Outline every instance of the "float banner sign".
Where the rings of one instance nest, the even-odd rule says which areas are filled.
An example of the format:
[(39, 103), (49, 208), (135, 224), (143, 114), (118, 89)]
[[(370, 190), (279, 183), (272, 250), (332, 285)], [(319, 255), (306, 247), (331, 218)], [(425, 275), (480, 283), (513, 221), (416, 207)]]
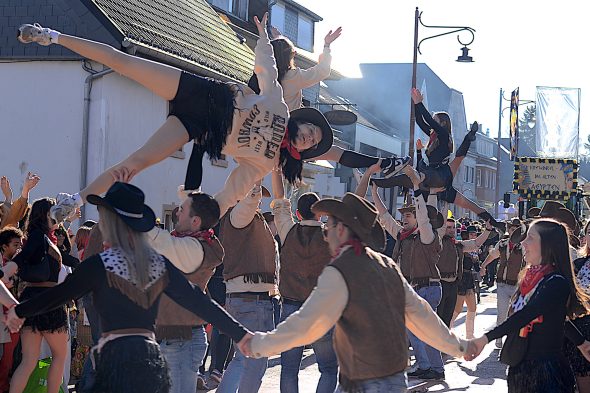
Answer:
[(576, 160), (566, 159), (556, 159), (517, 157), (515, 163), (514, 181), (513, 184), (514, 192), (528, 199), (532, 198), (543, 199), (567, 199), (576, 194), (577, 190), (578, 176), (578, 164)]
[(513, 161), (518, 154), (518, 117), (519, 95), (519, 88), (517, 88), (511, 93), (510, 116), (510, 160)]

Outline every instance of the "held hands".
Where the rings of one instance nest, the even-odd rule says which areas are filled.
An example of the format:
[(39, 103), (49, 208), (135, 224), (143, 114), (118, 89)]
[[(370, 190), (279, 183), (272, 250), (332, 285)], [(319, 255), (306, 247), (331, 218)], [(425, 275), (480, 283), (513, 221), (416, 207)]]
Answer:
[(252, 333), (248, 332), (237, 344), (239, 350), (247, 357), (253, 357), (253, 354), (251, 348), (251, 341), (254, 336)]
[(117, 182), (129, 183), (134, 176), (135, 176), (136, 172), (135, 170), (130, 170), (126, 167), (116, 167), (118, 168), (113, 168), (110, 172), (111, 175), (114, 181)]
[(486, 345), (487, 345), (488, 341), (487, 337), (485, 335), (468, 341), (468, 347), (464, 357), (465, 360), (470, 361), (474, 359), (480, 355)]
[(268, 18), (268, 13), (269, 12), (265, 13), (262, 19), (263, 20), (259, 20), (257, 16), (254, 16), (254, 21), (258, 30), (259, 37), (268, 37), (268, 35), (266, 31), (266, 27)]
[(334, 41), (339, 37), (340, 37), (342, 31), (342, 27), (338, 27), (335, 31), (330, 30), (325, 37), (324, 42), (325, 42), (324, 47), (329, 47), (333, 41)]
[(422, 102), (423, 101), (423, 97), (421, 93), (418, 89), (414, 88), (412, 88), (411, 93), (412, 100), (414, 104), (417, 104)]

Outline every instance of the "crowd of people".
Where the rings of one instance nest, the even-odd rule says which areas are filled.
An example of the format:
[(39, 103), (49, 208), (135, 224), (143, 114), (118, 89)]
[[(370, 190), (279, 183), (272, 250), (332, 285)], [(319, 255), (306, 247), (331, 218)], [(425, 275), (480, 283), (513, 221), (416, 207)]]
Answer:
[[(171, 115), (142, 148), (105, 172), (80, 193), (39, 198), (28, 206), (28, 194), (41, 179), (28, 173), (20, 197), (13, 204), (10, 183), (3, 177), (0, 241), (2, 256), (0, 300), (4, 307), (0, 391), (23, 392), (47, 345), (51, 359), (46, 379), (48, 393), (66, 392), (71, 372), (78, 374), (77, 392), (195, 392), (197, 388), (216, 387), (218, 392), (258, 392), (271, 356), (281, 354), (281, 392), (298, 392), (298, 374), (305, 345), (314, 349), (320, 373), (317, 392), (406, 392), (408, 378), (444, 381), (446, 356), (475, 359), (491, 340), (502, 350), (500, 360), (508, 366), (509, 392), (588, 392), (590, 387), (590, 235), (563, 204), (550, 202), (504, 224), (452, 188), (452, 180), (478, 129), (472, 126), (453, 159), (452, 125), (447, 113), (428, 114), (418, 90), (410, 92), (429, 144), (419, 143), (416, 169), (408, 157), (372, 157), (333, 146), (332, 129), (319, 111), (301, 106), (301, 89), (320, 82), (329, 73), (330, 44), (340, 36), (341, 28), (327, 34), (320, 64), (307, 71), (293, 65), (294, 47), (285, 37), (268, 37), (267, 16), (255, 21), (259, 31), (254, 72), (249, 87), (212, 80), (118, 51), (108, 46), (34, 25), (21, 25), (17, 36), (21, 42), (63, 46), (83, 56), (102, 63), (171, 101)], [(142, 191), (129, 183), (138, 172), (162, 160), (189, 140), (194, 143), (173, 231), (159, 227)], [(355, 168), (366, 168), (355, 192), (323, 200), (313, 193), (302, 194), (293, 207), (283, 184), (301, 181), (303, 161), (322, 158)], [(233, 156), (238, 164), (215, 196), (199, 191), (204, 153), (216, 159), (224, 152)], [(474, 337), (478, 302), (482, 284), (497, 290), (498, 325), (482, 336)], [(383, 204), (378, 187), (406, 187), (411, 202), (398, 209), (401, 220)], [(79, 219), (79, 208), (85, 203), (97, 205), (99, 220), (84, 222), (73, 235), (69, 223)], [(448, 202), (473, 210), (479, 220), (446, 218)], [(452, 328), (466, 303), (465, 335)], [(263, 197), (272, 198), (270, 212), (259, 211)], [(261, 185), (267, 174), (271, 176), (272, 192)], [(410, 348), (416, 361), (409, 370)]]

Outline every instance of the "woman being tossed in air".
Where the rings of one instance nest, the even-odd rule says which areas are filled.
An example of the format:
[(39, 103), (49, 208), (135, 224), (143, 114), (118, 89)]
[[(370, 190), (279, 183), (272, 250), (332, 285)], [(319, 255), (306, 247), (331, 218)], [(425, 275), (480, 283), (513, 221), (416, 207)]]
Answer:
[[(261, 95), (254, 94), (247, 86), (223, 82), (195, 75), (167, 65), (123, 53), (107, 45), (64, 34), (38, 25), (21, 25), (18, 38), (23, 43), (37, 42), (42, 45), (59, 44), (85, 57), (98, 62), (135, 81), (171, 103), (171, 112), (166, 121), (144, 145), (120, 163), (110, 168), (77, 194), (59, 194), (57, 206), (52, 211), (53, 217), (60, 221), (72, 214), (75, 208), (82, 205), (89, 194), (99, 194), (105, 192), (113, 182), (113, 173), (117, 171), (125, 173), (129, 179), (144, 169), (163, 160), (191, 140), (198, 145), (212, 158), (219, 158), (222, 153), (233, 156), (238, 165), (229, 176), (222, 190), (215, 195), (222, 215), (249, 191), (252, 185), (271, 171), (275, 166), (280, 166), (287, 179), (292, 182), (301, 178), (302, 161), (322, 155), (332, 146), (333, 137), (331, 128), (321, 113), (313, 108), (299, 108), (290, 114), (284, 100), (271, 45), (265, 27), (268, 16), (266, 13), (261, 22), (254, 17), (260, 37), (255, 48), (255, 72), (259, 79)], [(191, 156), (184, 189), (194, 189), (200, 186), (202, 161)], [(401, 169), (402, 163), (394, 170)]]
[[(454, 148), (451, 120), (447, 112), (438, 112), (431, 116), (424, 104), (421, 92), (414, 87), (411, 92), (416, 115), (416, 122), (422, 130), (429, 138), (424, 156), (418, 148), (418, 170), (424, 177), (421, 188), (426, 199), (430, 189), (444, 189), (437, 194), (439, 199), (456, 205), (472, 211), (485, 221), (489, 220), (492, 225), (505, 230), (504, 225), (496, 221), (491, 214), (456, 190), (452, 184), (460, 165), (467, 153), (471, 143), (475, 140), (479, 125), (475, 121), (457, 151), (454, 159), (450, 162), (450, 156)], [(380, 187), (402, 186), (408, 188), (412, 186), (411, 181), (403, 174), (386, 179), (372, 179), (373, 183)]]

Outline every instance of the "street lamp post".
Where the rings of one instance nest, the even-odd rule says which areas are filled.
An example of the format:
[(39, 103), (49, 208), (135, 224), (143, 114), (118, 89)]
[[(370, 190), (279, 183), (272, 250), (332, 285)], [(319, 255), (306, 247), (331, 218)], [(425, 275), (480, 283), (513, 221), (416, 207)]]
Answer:
[[(418, 7), (416, 7), (415, 14), (414, 37), (412, 73), (412, 88), (416, 88), (417, 78), (417, 57), (420, 52), (420, 45), (425, 41), (434, 38), (459, 32), (466, 31), (471, 34), (471, 40), (464, 44), (460, 39), (459, 35), (457, 35), (457, 39), (462, 46), (462, 54), (457, 59), (458, 62), (473, 62), (473, 58), (467, 55), (469, 49), (467, 48), (474, 40), (475, 29), (467, 26), (437, 26), (424, 24), (421, 19), (422, 12), (420, 12)], [(435, 28), (452, 29), (454, 30), (424, 38), (418, 42), (418, 36), (419, 24), (427, 28)], [(410, 132), (409, 155), (413, 160), (414, 154), (415, 117), (414, 106), (412, 102), (410, 104), (411, 109), (410, 114)]]
[[(499, 122), (498, 126), (497, 143), (497, 152), (496, 159), (497, 157), (496, 176), (496, 191), (495, 216), (498, 217), (499, 213), (499, 204), (501, 192), (500, 183), (501, 150), (501, 145), (500, 141), (501, 137), (501, 129), (503, 114), (504, 110), (511, 108), (509, 106), (503, 108), (503, 101), (512, 101), (503, 96), (505, 91), (501, 88), (500, 90), (499, 107)], [(518, 106), (531, 104), (536, 102), (533, 100), (520, 100)], [(529, 127), (533, 128), (534, 124), (533, 123), (532, 127), (529, 123)], [(518, 118), (517, 120), (517, 128), (518, 126)]]

